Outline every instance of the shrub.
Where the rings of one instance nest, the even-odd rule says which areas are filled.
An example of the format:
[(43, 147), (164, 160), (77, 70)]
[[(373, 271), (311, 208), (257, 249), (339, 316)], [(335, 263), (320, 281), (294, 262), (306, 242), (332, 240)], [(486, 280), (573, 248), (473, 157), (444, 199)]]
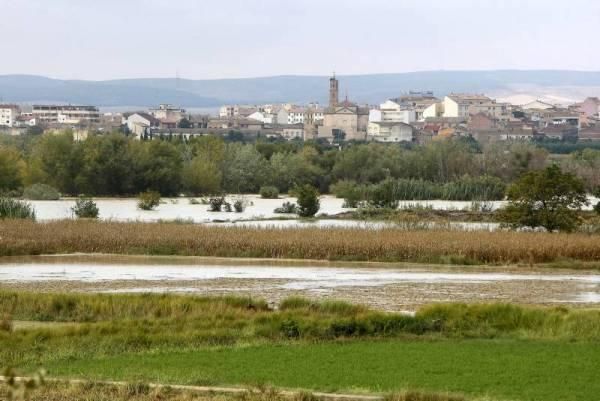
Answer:
[(242, 199), (238, 199), (234, 201), (233, 206), (235, 212), (237, 213), (241, 213), (245, 210), (246, 206), (246, 202)]
[(228, 212), (232, 212), (232, 206), (230, 202), (225, 201), (223, 205), (223, 211)]
[(75, 206), (71, 209), (75, 215), (79, 218), (90, 218), (94, 219), (98, 218), (99, 214), (99, 210), (95, 202), (90, 198), (84, 196), (80, 196), (76, 202)]
[(283, 203), (281, 207), (276, 208), (273, 213), (282, 214), (294, 214), (298, 212), (298, 210), (297, 206), (293, 203), (287, 201)]
[(594, 211), (598, 214), (600, 214), (600, 201), (599, 201), (595, 204), (594, 208)]
[(337, 198), (344, 198), (343, 208), (354, 208), (358, 207), (360, 201), (364, 200), (364, 187), (357, 184), (353, 181), (347, 180), (342, 180), (333, 185), (331, 188), (332, 193), (334, 193)]
[(367, 198), (368, 196), (368, 204), (373, 207), (378, 208), (385, 208), (396, 209), (399, 204), (398, 198), (397, 183), (393, 180), (389, 178), (378, 184), (372, 185), (368, 188)]
[(23, 193), (23, 198), (31, 200), (56, 200), (60, 199), (60, 194), (57, 189), (51, 186), (44, 184), (37, 183), (30, 186), (25, 189)]
[(9, 198), (0, 198), (0, 219), (31, 219), (35, 220), (35, 212), (32, 206), (28, 203)]
[(279, 191), (277, 187), (271, 186), (262, 186), (259, 191), (261, 198), (268, 199), (277, 199), (279, 196)]
[(157, 207), (160, 203), (160, 193), (155, 191), (147, 191), (139, 194), (138, 203), (138, 208), (142, 210), (152, 210)]
[(226, 202), (225, 203), (225, 198), (222, 196), (218, 197), (215, 197), (209, 198), (209, 211), (212, 212), (220, 212), (223, 206)]
[(298, 205), (297, 212), (300, 217), (311, 217), (315, 215), (318, 211), (320, 207), (318, 192), (315, 188), (310, 185), (306, 184), (295, 189), (297, 200)]

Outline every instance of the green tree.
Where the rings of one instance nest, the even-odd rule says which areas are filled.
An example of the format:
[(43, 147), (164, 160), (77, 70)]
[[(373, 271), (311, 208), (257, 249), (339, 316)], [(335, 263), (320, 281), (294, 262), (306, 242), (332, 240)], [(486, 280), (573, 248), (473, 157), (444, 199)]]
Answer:
[(29, 161), (27, 180), (28, 184), (39, 183), (44, 183), (52, 186), (58, 189), (62, 194), (79, 194), (75, 179), (80, 172), (83, 164), (81, 146), (73, 140), (72, 133), (68, 131), (57, 135), (49, 134), (40, 136), (34, 144)]
[(297, 198), (298, 208), (297, 207), (299, 217), (312, 217), (319, 211), (320, 207), (319, 195), (317, 190), (312, 186), (307, 184), (302, 186), (297, 187), (294, 191)]
[(168, 141), (156, 140), (146, 142), (134, 141), (130, 142), (132, 154), (132, 169), (134, 177), (134, 188), (138, 191), (152, 190), (158, 192), (162, 195), (177, 195), (181, 189), (182, 161), (181, 155), (176, 145)]
[(15, 190), (23, 186), (23, 173), (26, 166), (18, 151), (8, 147), (0, 146), (0, 192)]
[(237, 143), (227, 144), (225, 158), (223, 162), (223, 186), (224, 190), (230, 193), (257, 193), (260, 187), (265, 183), (269, 181), (269, 165), (265, 158), (259, 153), (253, 145), (244, 145)]
[(207, 160), (202, 156), (197, 156), (190, 162), (185, 164), (182, 173), (182, 183), (185, 191), (190, 194), (194, 195), (215, 194), (219, 193), (221, 189), (222, 174), (219, 168), (214, 162)]
[(580, 224), (578, 213), (582, 206), (588, 203), (584, 183), (571, 173), (565, 173), (555, 164), (543, 170), (526, 172), (519, 180), (509, 187), (507, 196), (510, 203), (498, 213), (501, 221), (512, 227), (542, 227), (549, 231), (572, 231)]
[(96, 195), (123, 195), (133, 193), (133, 178), (131, 172), (132, 159), (127, 137), (119, 134), (112, 134), (105, 136), (90, 136), (82, 144), (82, 167), (76, 179), (77, 187), (80, 193)]
[(182, 118), (178, 123), (178, 128), (181, 128), (186, 129), (191, 128), (191, 124), (190, 120), (186, 118)]

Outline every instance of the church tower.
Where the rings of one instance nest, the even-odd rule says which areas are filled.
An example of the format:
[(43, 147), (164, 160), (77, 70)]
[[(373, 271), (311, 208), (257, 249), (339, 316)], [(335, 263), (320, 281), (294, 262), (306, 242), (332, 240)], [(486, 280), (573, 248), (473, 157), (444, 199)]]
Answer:
[(333, 108), (337, 106), (339, 102), (339, 85), (334, 73), (330, 80), (329, 102), (329, 107)]

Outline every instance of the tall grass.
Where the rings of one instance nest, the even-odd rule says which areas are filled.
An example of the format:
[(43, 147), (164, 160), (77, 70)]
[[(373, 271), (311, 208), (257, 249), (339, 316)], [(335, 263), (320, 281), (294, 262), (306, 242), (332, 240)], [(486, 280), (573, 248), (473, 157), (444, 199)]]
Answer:
[(0, 331), (0, 359), (6, 364), (18, 367), (29, 366), (43, 366), (45, 362), (73, 358), (82, 359), (134, 352), (186, 350), (200, 347), (227, 346), (238, 344), (291, 341), (329, 341), (338, 339), (397, 338), (516, 338), (599, 342), (600, 338), (600, 311), (534, 308), (505, 305), (446, 305), (424, 308), (414, 316), (380, 312), (341, 302), (315, 302), (296, 298), (283, 301), (280, 309), (270, 309), (263, 302), (244, 298), (203, 298), (169, 295), (107, 295), (8, 293), (3, 291), (0, 298), (0, 315), (8, 310), (16, 321), (27, 320), (71, 322), (67, 325), (38, 325), (7, 331)]
[(600, 261), (600, 241), (597, 236), (584, 234), (513, 232), (476, 232), (441, 230), (412, 230), (390, 229), (373, 230), (329, 228), (295, 228), (291, 229), (205, 226), (197, 225), (153, 223), (127, 223), (84, 221), (59, 221), (44, 223), (26, 221), (0, 220), (0, 256), (49, 254), (82, 252), (91, 253), (212, 256), (217, 257), (286, 258), (334, 260), (379, 261), (404, 261), (434, 263), (446, 263), (450, 258), (457, 263), (503, 264), (508, 263), (544, 263), (568, 260)]
[(374, 193), (380, 192), (387, 186), (386, 191), (390, 192), (389, 197), (396, 201), (407, 200), (430, 200), (434, 199), (460, 201), (479, 201), (500, 200), (504, 198), (506, 188), (506, 184), (497, 178), (488, 176), (474, 177), (466, 176), (457, 180), (446, 183), (439, 183), (418, 179), (389, 179), (376, 184), (360, 185), (350, 181), (340, 181), (331, 188), (336, 197), (344, 198), (348, 206), (355, 207), (361, 201), (371, 201)]
[(32, 206), (28, 203), (10, 198), (0, 198), (0, 219), (28, 219), (35, 220), (35, 212)]

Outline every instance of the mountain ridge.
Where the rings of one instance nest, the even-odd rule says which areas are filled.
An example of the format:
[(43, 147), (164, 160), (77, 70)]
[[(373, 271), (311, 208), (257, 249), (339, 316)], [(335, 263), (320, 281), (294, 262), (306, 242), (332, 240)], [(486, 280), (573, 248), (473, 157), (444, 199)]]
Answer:
[[(282, 102), (305, 103), (314, 101), (323, 103), (327, 101), (329, 77), (316, 75), (281, 75), (250, 78), (195, 79), (163, 78), (140, 78), (100, 80), (66, 80), (26, 74), (0, 75), (0, 97), (4, 102), (31, 103), (42, 99), (53, 102), (90, 104), (108, 107), (131, 105), (150, 106), (160, 103), (171, 103), (186, 107), (213, 107), (230, 103), (278, 103)], [(432, 90), (439, 97), (451, 92), (503, 93), (520, 93), (520, 89), (543, 93), (550, 91), (569, 92), (571, 97), (600, 94), (600, 71), (550, 70), (478, 70), (387, 73), (352, 75), (340, 75), (340, 93), (343, 97), (347, 93), (352, 100), (361, 103), (379, 103), (388, 98), (395, 97), (412, 90)]]

